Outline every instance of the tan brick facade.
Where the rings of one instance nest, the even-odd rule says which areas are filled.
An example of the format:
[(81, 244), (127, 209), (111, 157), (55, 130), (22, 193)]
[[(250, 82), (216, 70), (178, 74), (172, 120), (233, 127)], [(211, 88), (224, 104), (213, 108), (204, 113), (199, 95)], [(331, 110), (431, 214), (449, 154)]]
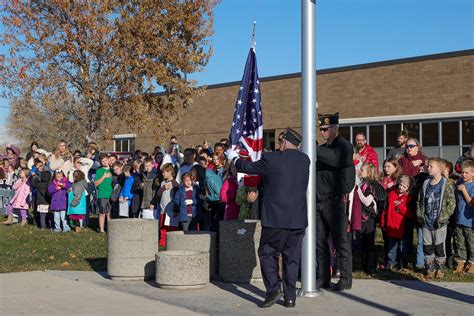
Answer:
[[(369, 64), (318, 71), (317, 79), (318, 113), (340, 112), (341, 118), (351, 118), (459, 111), (474, 111), (474, 50)], [(206, 138), (211, 144), (228, 135), (237, 94), (240, 82), (233, 83), (210, 86), (204, 96), (194, 98), (194, 102), (181, 120), (181, 127), (186, 130), (185, 135), (178, 135), (182, 144), (186, 146), (199, 144)], [(297, 128), (301, 127), (300, 106), (300, 74), (266, 78), (261, 78), (262, 102), (264, 129), (276, 130), (276, 135), (287, 126)], [(154, 143), (153, 138), (137, 135), (136, 148), (152, 151)], [(111, 141), (104, 146), (110, 150), (114, 149)]]

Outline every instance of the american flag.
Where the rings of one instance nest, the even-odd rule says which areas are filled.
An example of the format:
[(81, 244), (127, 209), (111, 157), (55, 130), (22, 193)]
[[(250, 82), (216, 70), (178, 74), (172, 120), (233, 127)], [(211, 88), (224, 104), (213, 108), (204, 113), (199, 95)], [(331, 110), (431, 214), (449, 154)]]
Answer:
[[(240, 157), (246, 158), (252, 161), (256, 161), (260, 159), (263, 151), (263, 118), (262, 113), (260, 84), (258, 75), (256, 55), (254, 48), (251, 48), (248, 55), (235, 107), (232, 126), (229, 138), (231, 142), (232, 149), (239, 150)], [(239, 175), (239, 183), (248, 186), (257, 186), (260, 179), (258, 176), (245, 176)]]

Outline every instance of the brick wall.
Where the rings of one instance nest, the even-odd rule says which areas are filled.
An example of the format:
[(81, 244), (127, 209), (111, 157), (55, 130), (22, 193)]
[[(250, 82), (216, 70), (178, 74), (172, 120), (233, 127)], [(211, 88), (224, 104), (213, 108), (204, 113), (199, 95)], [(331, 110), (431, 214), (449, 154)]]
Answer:
[[(341, 118), (350, 118), (458, 111), (474, 110), (474, 52), (465, 55), (439, 58), (414, 59), (405, 62), (381, 63), (318, 71), (317, 79), (318, 113), (327, 113), (340, 112)], [(237, 81), (236, 83), (210, 86), (204, 96), (194, 98), (194, 103), (186, 112), (181, 121), (181, 128), (185, 129), (185, 135), (179, 136), (181, 143), (185, 146), (200, 144), (206, 138), (211, 144), (228, 135), (239, 85)], [(301, 125), (300, 108), (300, 78), (297, 74), (273, 78), (261, 78), (261, 87), (264, 129), (276, 129), (276, 135), (287, 126), (299, 129)], [(155, 143), (152, 137), (143, 137), (137, 134), (136, 147), (151, 151)]]

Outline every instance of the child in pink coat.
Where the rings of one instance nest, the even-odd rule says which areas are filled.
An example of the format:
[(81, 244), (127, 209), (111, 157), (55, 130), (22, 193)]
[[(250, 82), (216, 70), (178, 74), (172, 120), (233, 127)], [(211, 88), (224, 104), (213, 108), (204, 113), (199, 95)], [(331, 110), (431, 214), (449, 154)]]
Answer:
[(8, 225), (13, 223), (13, 210), (20, 211), (21, 217), (21, 226), (25, 226), (27, 223), (27, 217), (29, 206), (28, 198), (30, 193), (30, 183), (28, 177), (30, 171), (26, 168), (22, 168), (19, 173), (19, 178), (12, 187), (15, 192), (14, 197), (10, 201), (10, 206), (8, 209), (8, 219), (3, 223)]
[(235, 167), (231, 162), (227, 166), (225, 176), (225, 180), (221, 189), (220, 194), (221, 202), (225, 204), (224, 220), (233, 220), (239, 218), (239, 213), (240, 209), (236, 202), (237, 190), (238, 190), (237, 173)]

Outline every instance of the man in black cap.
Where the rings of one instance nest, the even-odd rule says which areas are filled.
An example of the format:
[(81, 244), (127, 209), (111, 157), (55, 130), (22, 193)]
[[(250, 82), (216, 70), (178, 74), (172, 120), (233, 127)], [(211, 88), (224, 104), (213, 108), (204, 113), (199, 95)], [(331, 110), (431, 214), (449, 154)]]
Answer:
[[(287, 127), (281, 139), (280, 151), (264, 153), (259, 161), (251, 162), (239, 158), (238, 153), (234, 151), (228, 151), (228, 159), (233, 161), (238, 171), (249, 174), (255, 174), (263, 176), (261, 219), (262, 229), (259, 250), (258, 250), (263, 279), (266, 289), (266, 298), (260, 307), (269, 307), (284, 296), (285, 300), (284, 305), (288, 307), (294, 307), (296, 298), (296, 284), (301, 254), (302, 242), (307, 224), (307, 211), (306, 194), (309, 177), (310, 158), (299, 150), (298, 146), (302, 140), (302, 136), (292, 129)], [(278, 282), (278, 256), (281, 252), (283, 260), (283, 295)]]
[(352, 256), (350, 235), (347, 230), (348, 226), (348, 217), (346, 212), (347, 200), (348, 195), (352, 190), (355, 184), (355, 169), (353, 161), (353, 146), (339, 134), (338, 125), (339, 114), (319, 115), (320, 134), (326, 142), (318, 146), (316, 171), (317, 183), (316, 229), (317, 265), (317, 288), (330, 288), (330, 255), (328, 241), (330, 235), (335, 248), (340, 271), (340, 280), (332, 289), (339, 291), (350, 289), (352, 285)]

